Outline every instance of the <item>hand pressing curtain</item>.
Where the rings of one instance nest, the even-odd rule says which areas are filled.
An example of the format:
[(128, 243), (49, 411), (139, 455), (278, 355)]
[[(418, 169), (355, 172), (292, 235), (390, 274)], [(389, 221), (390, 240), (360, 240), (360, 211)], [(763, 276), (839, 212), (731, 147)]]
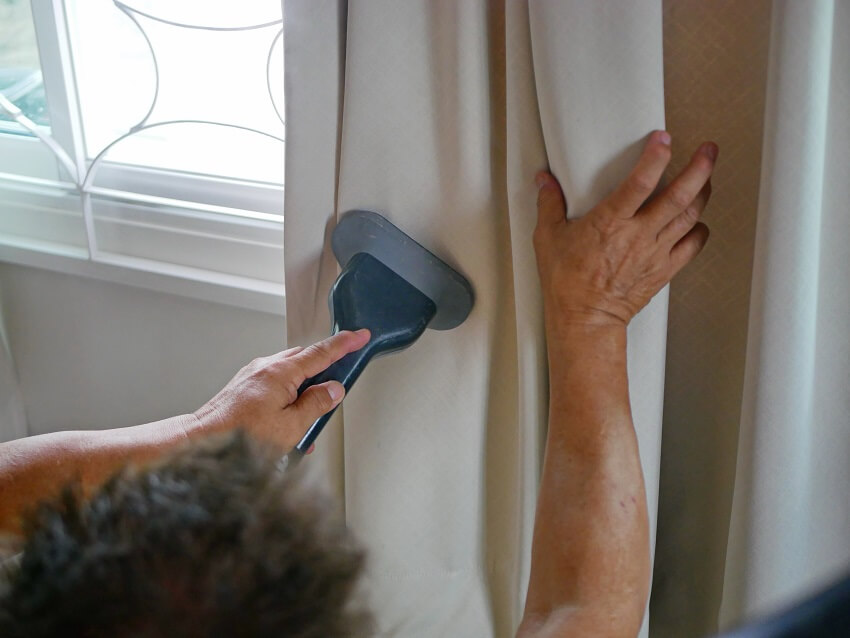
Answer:
[[(547, 381), (540, 298), (531, 239), (536, 218), (534, 174), (548, 165), (562, 183), (572, 217), (581, 215), (626, 175), (647, 132), (664, 126), (660, 3), (648, 0), (616, 6), (584, 2), (432, 2), (286, 0), (284, 7), (287, 108), (286, 240), (287, 330), (290, 344), (318, 339), (329, 329), (326, 296), (337, 271), (327, 242), (338, 215), (351, 208), (375, 209), (465, 274), (476, 288), (476, 307), (467, 322), (453, 332), (427, 333), (408, 351), (374, 362), (347, 397), (341, 415), (323, 433), (311, 465), (325, 475), (344, 503), (347, 522), (370, 550), (369, 593), (383, 632), (406, 636), (510, 636), (520, 620), (528, 575), (530, 542), (547, 413)], [(633, 408), (652, 514), (656, 509), (667, 296), (661, 293), (630, 327), (629, 358)]]

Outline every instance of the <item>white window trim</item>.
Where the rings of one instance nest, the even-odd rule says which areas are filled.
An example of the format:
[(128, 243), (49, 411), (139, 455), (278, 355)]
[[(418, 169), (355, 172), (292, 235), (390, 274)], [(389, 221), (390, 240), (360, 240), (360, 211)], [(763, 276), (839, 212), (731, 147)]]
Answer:
[[(37, 139), (0, 133), (0, 211), (8, 218), (19, 214), (21, 223), (35, 223), (34, 219), (77, 221), (49, 226), (58, 237), (50, 241), (35, 241), (22, 235), (0, 234), (0, 261), (113, 282), (280, 315), (284, 314), (285, 302), (283, 278), (283, 187), (128, 166), (106, 161), (99, 168), (95, 185), (81, 194), (66, 171)], [(76, 94), (63, 0), (31, 0), (53, 137), (70, 156), (80, 175), (88, 170)], [(91, 206), (82, 206), (84, 237), (80, 231), (80, 199), (95, 195), (101, 210), (95, 219)], [(31, 177), (16, 174), (22, 164)], [(120, 251), (109, 242), (120, 244)]]

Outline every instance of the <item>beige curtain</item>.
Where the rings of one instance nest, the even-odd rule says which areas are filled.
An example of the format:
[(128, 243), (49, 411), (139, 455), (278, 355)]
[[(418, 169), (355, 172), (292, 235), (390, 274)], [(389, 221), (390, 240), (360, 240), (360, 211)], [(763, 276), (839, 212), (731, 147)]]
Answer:
[(774, 5), (762, 165), (739, 449), (723, 604), (724, 618), (768, 611), (823, 585), (850, 569), (850, 316), (850, 60), (850, 3), (841, 1), (808, 3), (782, 2)]
[(664, 10), (665, 84), (668, 125), (679, 145), (691, 145), (699, 139), (717, 138), (722, 150), (707, 220), (714, 233), (704, 255), (672, 285), (665, 399), (658, 541), (653, 592), (651, 635), (696, 637), (788, 604), (850, 569), (850, 278), (850, 125), (850, 4), (846, 0), (799, 2), (668, 0)]
[(2, 303), (0, 303), (0, 442), (12, 440), (23, 437), (27, 435), (27, 425), (24, 405), (18, 382), (16, 371), (7, 341)]
[[(285, 13), (287, 116), (286, 234), (287, 326), (290, 344), (323, 337), (329, 324), (325, 297), (337, 272), (327, 242), (338, 214), (354, 207), (376, 209), (465, 273), (476, 288), (476, 307), (466, 324), (449, 333), (427, 333), (408, 351), (373, 363), (345, 401), (342, 416), (323, 433), (311, 466), (321, 471), (341, 496), (347, 521), (370, 549), (369, 591), (384, 633), (402, 636), (511, 636), (519, 623), (528, 575), (529, 550), (545, 421), (547, 386), (539, 292), (530, 238), (536, 218), (534, 173), (549, 164), (564, 184), (571, 215), (581, 215), (627, 173), (648, 130), (663, 126), (661, 4), (647, 0), (620, 5), (592, 2), (370, 1), (286, 0)], [(630, 342), (633, 402), (652, 512), (657, 493), (667, 295), (665, 291), (634, 321)]]
[(850, 561), (850, 391), (850, 256), (848, 88), (850, 77), (850, 2), (823, 0), (804, 2), (670, 0), (659, 2), (361, 2), (286, 0), (287, 120), (288, 123), (286, 237), (288, 332), (293, 344), (320, 338), (327, 324), (325, 295), (337, 271), (326, 242), (338, 214), (351, 207), (376, 208), (464, 271), (476, 286), (479, 304), (467, 324), (450, 334), (428, 334), (408, 352), (374, 364), (346, 401), (342, 416), (322, 437), (313, 466), (338, 491), (348, 520), (371, 549), (370, 590), (384, 629), (400, 635), (508, 636), (518, 622), (528, 574), (528, 552), (545, 418), (546, 387), (539, 296), (529, 239), (534, 217), (532, 173), (549, 164), (564, 184), (572, 216), (581, 214), (623, 175), (646, 131), (664, 125), (663, 105), (681, 166), (685, 152), (704, 139), (717, 139), (722, 149), (708, 218), (714, 234), (705, 253), (672, 286), (669, 335), (665, 338), (666, 292), (637, 319), (630, 335), (630, 378), (651, 511), (656, 508), (662, 399), (664, 420), (658, 535), (650, 624), (652, 636), (702, 636), (797, 598), (847, 568)]

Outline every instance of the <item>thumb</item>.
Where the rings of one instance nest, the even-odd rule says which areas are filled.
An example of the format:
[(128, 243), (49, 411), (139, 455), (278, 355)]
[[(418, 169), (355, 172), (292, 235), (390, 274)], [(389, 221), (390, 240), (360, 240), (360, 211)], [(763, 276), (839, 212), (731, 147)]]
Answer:
[(307, 388), (289, 408), (297, 413), (299, 420), (310, 425), (316, 420), (337, 406), (342, 400), (345, 394), (345, 387), (337, 381), (329, 381)]
[(540, 171), (535, 178), (535, 182), (538, 188), (537, 206), (538, 210), (538, 227), (545, 227), (557, 224), (566, 220), (566, 204), (561, 187), (556, 178), (546, 171)]

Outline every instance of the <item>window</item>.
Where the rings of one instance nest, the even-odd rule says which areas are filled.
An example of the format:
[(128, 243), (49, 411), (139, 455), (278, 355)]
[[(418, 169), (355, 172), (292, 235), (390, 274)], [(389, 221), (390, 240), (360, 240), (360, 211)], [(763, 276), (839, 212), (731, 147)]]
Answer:
[(283, 38), (280, 0), (253, 0), (248, 4), (205, 0), (31, 0), (0, 0), (0, 258), (278, 312), (283, 312), (283, 197), (284, 151)]
[[(0, 91), (21, 109), (28, 118), (40, 126), (48, 126), (49, 122), (34, 29), (30, 15), (29, 2), (18, 0), (0, 1)], [(0, 111), (0, 132), (11, 134), (28, 134), (25, 130), (11, 123), (11, 118)]]

